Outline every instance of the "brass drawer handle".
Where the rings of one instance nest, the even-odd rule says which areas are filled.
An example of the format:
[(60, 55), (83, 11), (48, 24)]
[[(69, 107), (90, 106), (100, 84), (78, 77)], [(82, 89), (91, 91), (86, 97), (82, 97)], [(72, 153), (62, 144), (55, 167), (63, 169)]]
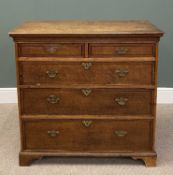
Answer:
[(53, 54), (57, 51), (58, 47), (49, 47), (51, 48), (47, 48), (47, 52), (51, 54)]
[(126, 54), (128, 52), (128, 48), (120, 47), (116, 49), (116, 53), (121, 55), (122, 54)]
[(59, 135), (60, 132), (56, 130), (51, 130), (47, 131), (47, 132), (50, 137), (57, 137), (55, 136)]
[(58, 75), (58, 71), (54, 70), (47, 70), (46, 73), (47, 74), (49, 78), (54, 78)]
[(117, 103), (118, 104), (121, 106), (127, 105), (126, 104), (128, 100), (128, 98), (120, 97), (118, 98), (115, 99), (115, 100)]
[(89, 70), (91, 68), (92, 64), (91, 62), (86, 63), (84, 62), (81, 64), (85, 70)]
[(123, 137), (127, 135), (127, 131), (121, 130), (116, 130), (115, 129), (114, 134), (119, 137)]
[(116, 72), (115, 73), (121, 78), (125, 77), (125, 75), (126, 77), (129, 72), (127, 69), (118, 69), (114, 71)]
[(59, 102), (60, 98), (55, 95), (50, 95), (47, 97), (47, 101), (52, 104), (55, 104)]
[(83, 89), (81, 90), (84, 95), (87, 96), (93, 91), (90, 89)]
[(88, 128), (92, 123), (92, 120), (83, 120), (82, 123), (84, 126)]

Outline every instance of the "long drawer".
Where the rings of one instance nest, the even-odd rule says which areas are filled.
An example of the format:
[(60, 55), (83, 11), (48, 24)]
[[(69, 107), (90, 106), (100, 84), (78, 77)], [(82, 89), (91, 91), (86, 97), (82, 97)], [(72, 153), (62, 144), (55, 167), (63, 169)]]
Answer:
[(128, 152), (139, 151), (152, 151), (152, 138), (153, 140), (152, 131), (152, 121), (148, 120), (133, 120), (129, 121), (125, 120), (97, 120), (93, 119), (85, 120), (77, 119), (73, 120), (69, 119), (60, 119), (58, 120), (43, 120), (25, 121), (23, 124), (23, 131), (25, 136), (24, 140), (25, 144), (25, 149), (39, 150), (43, 150), (70, 151), (102, 152), (124, 151)]
[(150, 85), (154, 84), (154, 78), (152, 74), (154, 71), (154, 62), (53, 62), (47, 61), (39, 62), (41, 61), (31, 62), (33, 61), (25, 62), (20, 62), (20, 84), (36, 84), (38, 83), (42, 85), (47, 84), (58, 84), (56, 85), (63, 84), (122, 84), (129, 85), (127, 84), (138, 85)]
[(125, 89), (103, 88), (94, 88), (90, 89), (84, 88), (59, 88), (54, 89), (48, 88), (37, 88), (25, 89), (20, 89), (21, 95), (22, 114), (49, 114), (70, 115), (77, 114), (79, 115), (86, 114), (90, 115), (95, 114), (99, 114), (103, 115), (105, 114), (109, 115), (113, 114), (122, 115), (136, 115), (145, 114), (147, 115), (152, 113), (153, 101), (153, 90), (133, 89)]

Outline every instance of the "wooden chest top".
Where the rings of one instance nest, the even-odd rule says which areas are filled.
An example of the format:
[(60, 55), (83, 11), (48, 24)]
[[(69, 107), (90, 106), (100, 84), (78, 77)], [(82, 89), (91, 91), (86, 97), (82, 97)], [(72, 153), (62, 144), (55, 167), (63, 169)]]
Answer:
[(105, 35), (103, 34), (110, 35), (129, 35), (133, 34), (138, 35), (145, 35), (143, 34), (151, 35), (162, 36), (163, 34), (164, 33), (148, 21), (31, 21), (23, 24), (15, 29), (9, 33), (11, 36), (24, 35)]

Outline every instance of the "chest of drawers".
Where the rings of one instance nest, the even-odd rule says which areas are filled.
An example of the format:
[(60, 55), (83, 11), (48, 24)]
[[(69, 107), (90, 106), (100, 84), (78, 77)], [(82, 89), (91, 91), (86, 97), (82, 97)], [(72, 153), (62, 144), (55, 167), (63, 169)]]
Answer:
[(142, 159), (147, 166), (156, 166), (156, 154), (154, 146), (155, 140), (156, 106), (157, 82), (158, 46), (159, 41), (163, 33), (153, 25), (147, 21), (35, 21), (25, 23), (9, 33), (13, 37), (15, 44), (17, 79), (18, 98), (21, 138), (20, 165), (29, 165), (34, 159), (38, 159), (47, 156), (91, 156), (100, 157), (129, 156), (135, 159)]

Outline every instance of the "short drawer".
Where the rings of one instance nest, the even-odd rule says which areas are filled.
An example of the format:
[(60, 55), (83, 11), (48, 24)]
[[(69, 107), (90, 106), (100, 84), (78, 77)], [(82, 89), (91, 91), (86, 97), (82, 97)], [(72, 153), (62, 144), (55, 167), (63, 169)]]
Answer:
[(25, 62), (20, 62), (20, 84), (28, 85), (31, 84), (38, 84), (42, 85), (49, 84), (55, 85), (66, 84), (108, 84), (141, 85), (150, 85), (154, 84), (154, 62), (46, 62), (33, 62), (27, 62), (23, 61)]
[(91, 152), (122, 151), (130, 152), (137, 151), (152, 151), (152, 138), (153, 140), (152, 131), (152, 121), (148, 120), (102, 120), (89, 119), (87, 120), (76, 119), (72, 120), (68, 119), (59, 119), (57, 120), (44, 120), (28, 121), (23, 123), (23, 131), (24, 135), (25, 149), (46, 150), (54, 150), (62, 152), (65, 151), (80, 151), (84, 152), (93, 151)]
[(21, 43), (23, 44), (18, 44), (18, 52), (19, 56), (24, 57), (84, 57), (84, 44), (76, 43), (75, 44), (71, 43), (57, 43), (53, 44), (43, 43)]
[(155, 52), (154, 45), (152, 44), (108, 44), (110, 43), (106, 44), (102, 43), (104, 44), (90, 44), (89, 47), (89, 56), (92, 57), (150, 57), (155, 56)]
[(107, 115), (107, 114), (114, 115), (112, 114), (121, 115), (147, 115), (152, 113), (153, 101), (153, 90), (145, 90), (137, 89), (133, 90), (127, 89), (102, 88), (61, 88), (57, 89), (45, 88), (32, 88), (30, 89), (21, 89), (21, 96), (22, 114), (47, 114), (70, 115), (90, 115), (94, 114)]

